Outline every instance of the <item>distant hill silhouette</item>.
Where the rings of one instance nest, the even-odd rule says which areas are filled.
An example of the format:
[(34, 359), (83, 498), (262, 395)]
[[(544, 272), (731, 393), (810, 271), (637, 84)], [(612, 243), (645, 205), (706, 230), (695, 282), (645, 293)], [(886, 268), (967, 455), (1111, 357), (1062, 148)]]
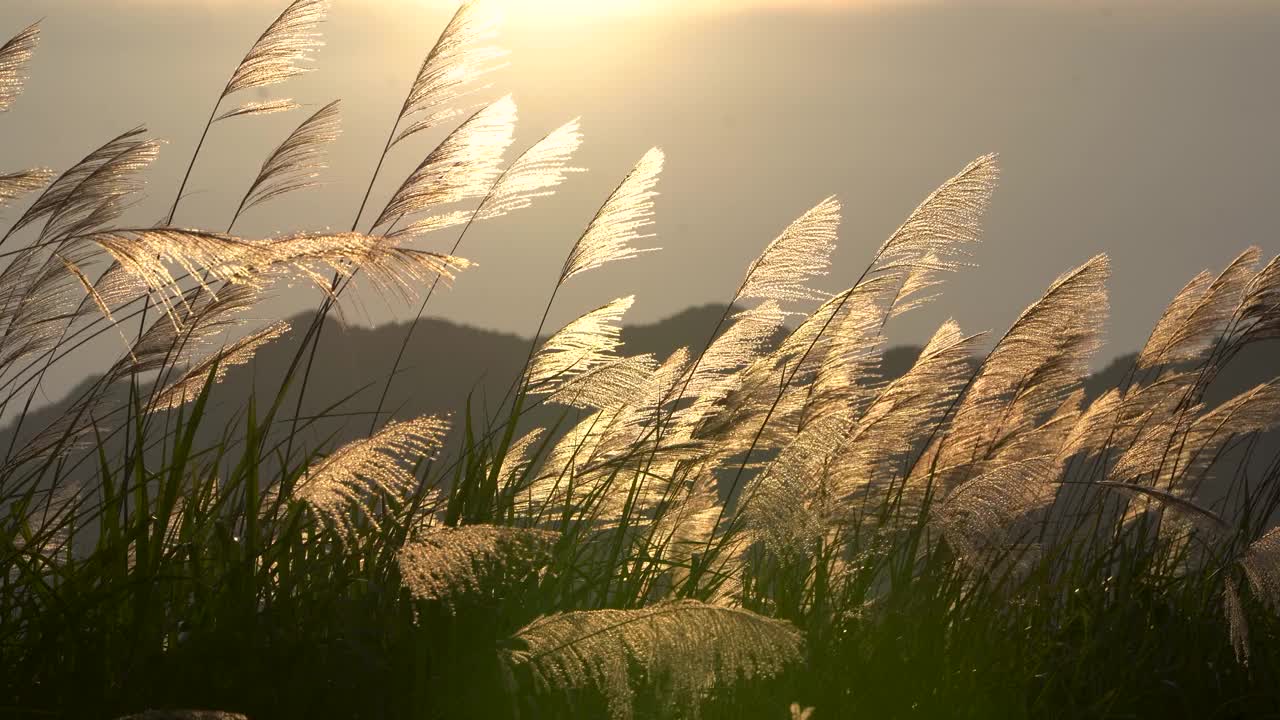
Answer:
[[(436, 318), (425, 318), (417, 325), (383, 410), (398, 419), (430, 414), (453, 417), (459, 422), (470, 400), (473, 416), (494, 415), (527, 356), (530, 340), (515, 335), (476, 328)], [(330, 320), (321, 338), (300, 419), (326, 413), (333, 416), (310, 424), (296, 441), (311, 449), (342, 442), (367, 433), (388, 373), (408, 327), (400, 322), (375, 328), (342, 326)], [(304, 314), (291, 319), (295, 331), (262, 349), (251, 363), (231, 369), (213, 394), (197, 445), (216, 442), (228, 427), (238, 422), (250, 392), (256, 395), (260, 411), (271, 403), (312, 314)], [(651, 353), (662, 359), (681, 346), (699, 353), (723, 312), (722, 305), (693, 307), (657, 323), (624, 327), (625, 354)], [(1276, 362), (1278, 343), (1260, 345), (1233, 360), (1209, 392), (1210, 406), (1275, 376), (1280, 370)], [(1086, 380), (1086, 393), (1090, 399), (1123, 381), (1135, 357), (1127, 354)], [(902, 346), (885, 351), (881, 376), (894, 379), (910, 368), (921, 348)], [(23, 426), (21, 441), (55, 420), (67, 405), (66, 399), (32, 411)], [(277, 420), (276, 432), (287, 432), (296, 404), (296, 386), (287, 397)], [(1274, 432), (1267, 440), (1262, 456), (1270, 457), (1280, 445)], [(531, 420), (549, 421), (565, 410), (549, 408)], [(12, 426), (0, 431), (0, 440), (7, 448)], [(92, 381), (88, 380), (67, 395), (76, 398)]]
[[(385, 411), (399, 419), (431, 414), (456, 416), (465, 411), (469, 398), (474, 410), (495, 412), (529, 353), (530, 340), (516, 335), (471, 327), (436, 318), (424, 318), (418, 323), (387, 396)], [(409, 326), (401, 322), (373, 328), (341, 325), (330, 319), (322, 333), (299, 418), (308, 418), (323, 413), (335, 416), (310, 425), (299, 439), (313, 448), (323, 443), (341, 442), (367, 433), (387, 376)], [(202, 440), (214, 442), (241, 412), (250, 393), (255, 393), (261, 413), (272, 401), (313, 315), (308, 313), (290, 319), (294, 332), (261, 349), (250, 363), (232, 368), (213, 393), (202, 426)], [(657, 323), (623, 327), (626, 354), (652, 353), (662, 359), (682, 345), (697, 353), (704, 347), (724, 308), (709, 305), (689, 309)], [(58, 418), (71, 398), (78, 397), (94, 380), (88, 378), (55, 403), (32, 411), (22, 426), (20, 444)], [(296, 386), (285, 399), (277, 423), (285, 424), (295, 415)], [(8, 446), (12, 424), (0, 432), (0, 440)]]

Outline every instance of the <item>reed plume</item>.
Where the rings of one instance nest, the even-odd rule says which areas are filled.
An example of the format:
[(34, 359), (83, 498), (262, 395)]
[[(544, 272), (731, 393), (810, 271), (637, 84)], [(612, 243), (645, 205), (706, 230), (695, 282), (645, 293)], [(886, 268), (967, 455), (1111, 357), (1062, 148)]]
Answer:
[(317, 28), (327, 15), (329, 0), (293, 0), (259, 37), (232, 73), (212, 109), (189, 162), (173, 203), (163, 225), (172, 225), (194, 167), (212, 127), (217, 122), (234, 117), (268, 114), (294, 109), (298, 106), (290, 100), (284, 99), (245, 102), (233, 109), (219, 114), (219, 110), (230, 97), (247, 90), (263, 88), (283, 82), (308, 71), (302, 64), (310, 59), (310, 54), (323, 45)]
[(440, 207), (484, 196), (500, 175), (503, 155), (512, 143), (517, 113), (516, 105), (509, 95), (476, 113), (453, 132), (432, 151), (405, 180), (392, 196), (373, 224), (373, 228), (388, 227), (400, 218), (421, 213)]
[(155, 141), (143, 139), (145, 128), (136, 128), (119, 135), (89, 154), (51, 182), (5, 234), (4, 240), (33, 223), (46, 220), (39, 240), (56, 241), (90, 232), (118, 218), (126, 207), (126, 200), (141, 188), (140, 172), (146, 169), (158, 154), (159, 146)]
[(442, 527), (426, 531), (406, 542), (396, 557), (402, 580), (416, 599), (451, 601), (465, 594), (479, 592), (482, 583), (489, 579), (508, 577), (516, 573), (535, 571), (548, 562), (559, 535), (549, 531), (488, 525), (466, 525), (457, 527)]
[(1224, 614), (1228, 621), (1229, 640), (1235, 653), (1238, 662), (1247, 665), (1250, 655), (1250, 647), (1249, 628), (1243, 603), (1238, 590), (1233, 581), (1228, 581), (1223, 587), (1223, 606)]
[(542, 617), (517, 631), (513, 639), (523, 647), (506, 653), (506, 661), (513, 667), (528, 668), (541, 691), (591, 687), (605, 694), (611, 717), (621, 720), (633, 717), (632, 667), (662, 689), (665, 712), (697, 717), (701, 698), (709, 689), (728, 680), (770, 677), (800, 658), (804, 639), (790, 624), (742, 610), (708, 605), (691, 599), (632, 610), (604, 610), (572, 612)]
[(414, 468), (419, 461), (432, 455), (439, 447), (449, 424), (432, 416), (390, 423), (376, 434), (346, 444), (306, 471), (294, 491), (294, 498), (312, 508), (323, 521), (348, 538), (355, 529), (354, 516), (361, 516), (376, 526), (377, 522), (373, 515), (374, 502), (383, 495), (400, 502), (412, 492), (416, 484)]
[(1235, 348), (1239, 349), (1251, 343), (1280, 337), (1280, 256), (1276, 256), (1262, 268), (1246, 287), (1236, 315), (1238, 322), (1237, 336), (1233, 339)]
[[(201, 354), (222, 334), (240, 328), (245, 322), (243, 315), (256, 304), (260, 293), (251, 286), (233, 287), (218, 295), (192, 293), (171, 317), (159, 318), (143, 328), (124, 356), (110, 366), (98, 380), (71, 402), (65, 412), (34, 435), (20, 452), (11, 452), (5, 466), (6, 471), (36, 459), (56, 459), (75, 449), (88, 433), (107, 427), (106, 419), (120, 408), (104, 410), (102, 406), (111, 396), (110, 391), (122, 381), (142, 373), (163, 370), (174, 365), (196, 363)], [(44, 342), (57, 342), (46, 334)], [(62, 276), (72, 277), (64, 268)], [(81, 312), (91, 306), (82, 304)], [(34, 341), (24, 340), (28, 347)]]
[(1057, 486), (1057, 467), (1051, 458), (1041, 457), (1022, 460), (1000, 466), (960, 485), (943, 500), (936, 512), (934, 520), (942, 531), (947, 541), (960, 557), (977, 568), (987, 567), (995, 560), (1010, 559), (1017, 566), (1027, 561), (1026, 551), (1033, 531), (1025, 522), (1032, 513), (1045, 507), (1053, 499)]
[(230, 368), (250, 362), (260, 348), (286, 334), (290, 330), (289, 322), (279, 321), (226, 345), (184, 371), (181, 376), (171, 382), (152, 399), (147, 408), (148, 413), (175, 409), (196, 399), (207, 382), (221, 382)]
[(336, 139), (340, 132), (339, 101), (333, 101), (323, 107), (304, 121), (279, 145), (270, 153), (246, 192), (232, 220), (232, 226), (241, 213), (262, 203), (295, 191), (313, 187), (320, 170), (325, 168), (323, 153), (325, 147)]
[(303, 106), (289, 99), (275, 99), (277, 100), (256, 101), (247, 102), (237, 107), (222, 113), (215, 118), (214, 122), (236, 117), (252, 115), (264, 115), (292, 111)]
[(712, 413), (716, 406), (742, 385), (741, 372), (756, 359), (783, 326), (785, 315), (776, 301), (765, 301), (755, 307), (733, 315), (729, 327), (706, 348), (696, 366), (687, 371), (680, 399), (690, 398), (694, 401), (674, 418), (683, 425), (695, 426)]
[(981, 222), (999, 178), (999, 171), (996, 154), (988, 154), (976, 159), (930, 194), (911, 214), (908, 218), (882, 245), (876, 254), (872, 272), (901, 267), (928, 259), (928, 267), (935, 270), (948, 271), (963, 267), (970, 254), (970, 247), (980, 240)]
[(651, 236), (643, 232), (652, 224), (655, 189), (666, 155), (656, 147), (647, 152), (606, 201), (575, 244), (565, 261), (557, 286), (575, 275), (596, 268), (613, 261), (629, 259), (657, 248), (637, 249), (631, 244)]
[(547, 402), (561, 404), (583, 409), (617, 410), (647, 396), (646, 390), (658, 367), (653, 356), (647, 354), (610, 361), (593, 369), (578, 373), (574, 377), (559, 384), (558, 389), (547, 397)]
[(261, 296), (259, 289), (246, 285), (229, 288), (215, 295), (210, 293), (190, 294), (189, 301), (178, 306), (171, 317), (158, 318), (147, 326), (135, 341), (126, 357), (121, 359), (106, 376), (110, 384), (136, 374), (162, 369), (171, 363), (192, 364), (199, 362), (198, 358), (224, 333), (242, 328), (247, 322), (245, 315), (255, 307)]
[[(942, 325), (923, 349), (913, 365), (907, 372), (884, 387), (860, 416), (849, 437), (845, 450), (838, 455), (832, 469), (836, 496), (851, 507), (858, 495), (874, 491), (887, 491), (895, 480), (899, 463), (916, 447), (926, 439), (938, 415), (955, 398), (971, 373), (970, 363), (981, 335), (965, 335), (953, 320)], [(926, 489), (920, 482), (903, 487), (904, 501), (911, 507), (919, 507)]]
[(536, 198), (547, 197), (572, 174), (585, 172), (584, 168), (569, 166), (571, 158), (581, 145), (583, 139), (579, 119), (574, 119), (545, 136), (515, 160), (494, 185), (485, 199), (476, 210), (475, 217), (482, 220), (495, 218), (530, 207)]
[(745, 496), (740, 505), (746, 527), (776, 555), (784, 556), (811, 551), (826, 531), (833, 505), (833, 497), (828, 466), (844, 445), (852, 420), (848, 414), (835, 413), (815, 420), (799, 433), (762, 472), (759, 477), (745, 487)]
[(512, 486), (516, 486), (523, 482), (534, 459), (533, 454), (546, 432), (546, 428), (536, 427), (512, 442), (503, 459), (498, 472), (498, 478)]
[(559, 387), (573, 377), (589, 371), (607, 362), (621, 345), (621, 318), (634, 302), (634, 295), (617, 299), (580, 317), (567, 325), (544, 342), (533, 357), (528, 370), (530, 386), (539, 392), (548, 392)]
[(28, 27), (6, 42), (0, 49), (0, 112), (6, 112), (24, 88), (23, 70), (32, 56), (40, 38), (39, 23)]
[(1280, 609), (1280, 528), (1272, 528), (1260, 538), (1249, 545), (1239, 562), (1244, 571), (1254, 593), (1263, 602), (1274, 609)]
[[(990, 353), (957, 403), (947, 434), (934, 442), (912, 471), (935, 476), (946, 490), (962, 481), (971, 468), (982, 468), (994, 450), (1014, 435), (1033, 427), (1046, 415), (1056, 410), (1081, 381), (1089, 359), (1100, 343), (1100, 332), (1107, 305), (1105, 283), (1109, 275), (1109, 262), (1105, 256), (1098, 256), (1054, 281), (1039, 300), (1024, 311)], [(1078, 307), (1091, 307), (1091, 313), (1080, 313)]]
[(53, 176), (52, 171), (40, 168), (16, 172), (0, 173), (0, 208), (17, 199), (44, 186)]
[(467, 225), (450, 252), (456, 251), (471, 224), (480, 221), (493, 219), (530, 207), (536, 199), (554, 194), (554, 189), (564, 182), (569, 174), (586, 171), (567, 164), (582, 142), (579, 122), (575, 119), (544, 137), (524, 152), (497, 178), (474, 211), (457, 210), (428, 216), (387, 232), (390, 237), (417, 236), (459, 225)]
[[(294, 0), (268, 27), (250, 49), (233, 72), (222, 93), (220, 100), (242, 91), (278, 84), (308, 71), (302, 64), (310, 59), (310, 54), (323, 45), (316, 28), (325, 18), (328, 8), (328, 0)], [(271, 102), (259, 102), (246, 105), (222, 117), (276, 111), (280, 106)]]
[(1245, 251), (1234, 260), (1212, 281), (1204, 274), (1198, 276), (1180, 291), (1163, 315), (1138, 358), (1138, 368), (1143, 369), (1154, 365), (1196, 361), (1209, 351), (1213, 340), (1225, 330), (1224, 326), (1241, 302), (1246, 288), (1253, 276), (1253, 269), (1259, 258), (1261, 252), (1255, 247)]
[(169, 264), (179, 266), (205, 290), (216, 293), (209, 280), (262, 287), (274, 277), (291, 276), (312, 280), (325, 293), (333, 292), (326, 270), (348, 278), (353, 272), (353, 260), (378, 288), (412, 297), (426, 281), (440, 276), (451, 280), (456, 272), (471, 266), (465, 259), (400, 246), (393, 240), (356, 233), (301, 233), (268, 240), (251, 240), (214, 232), (165, 229), (122, 229), (94, 234), (85, 238), (104, 249), (119, 265), (157, 294), (170, 318), (186, 292)]
[(83, 249), (65, 255), (51, 254), (40, 260), (16, 259), (0, 277), (0, 369), (8, 370), (23, 359), (53, 347), (63, 335), (63, 331), (84, 309), (81, 279), (70, 267), (86, 259)]
[(830, 255), (834, 251), (840, 219), (841, 205), (835, 197), (829, 197), (797, 219), (779, 236), (771, 242), (751, 266), (735, 299), (765, 299), (779, 302), (822, 301), (827, 299), (827, 295), (804, 285), (813, 277), (825, 275), (830, 263)]
[(493, 4), (484, 0), (468, 0), (461, 5), (424, 60), (412, 84), (397, 118), (397, 129), (405, 120), (413, 120), (392, 138), (389, 147), (423, 131), (428, 130), (455, 116), (457, 111), (452, 105), (459, 99), (475, 89), (473, 84), (485, 75), (501, 67), (507, 52), (499, 47), (483, 44), (496, 37), (500, 18)]

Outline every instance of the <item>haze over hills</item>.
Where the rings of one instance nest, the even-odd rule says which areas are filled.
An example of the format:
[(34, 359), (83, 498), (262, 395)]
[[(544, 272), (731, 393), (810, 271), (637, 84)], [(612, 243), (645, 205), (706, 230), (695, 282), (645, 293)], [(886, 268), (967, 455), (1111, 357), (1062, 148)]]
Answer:
[[(383, 412), (400, 419), (430, 414), (452, 417), (458, 425), (470, 402), (473, 418), (494, 415), (529, 353), (529, 338), (425, 317), (413, 332), (400, 368), (388, 392)], [(322, 334), (301, 412), (299, 441), (311, 449), (331, 446), (366, 434), (408, 325), (402, 322), (375, 327), (345, 326), (331, 320)], [(312, 314), (292, 317), (293, 332), (261, 349), (250, 363), (232, 368), (212, 394), (196, 445), (213, 444), (229, 429), (233, 438), (242, 434), (246, 399), (255, 394), (260, 416), (273, 400)], [(624, 355), (651, 353), (661, 360), (681, 346), (695, 353), (705, 347), (724, 307), (706, 305), (691, 308), (656, 323), (628, 326), (623, 328)], [(1263, 343), (1232, 361), (1211, 388), (1206, 401), (1212, 406), (1277, 375), (1277, 343)], [(19, 433), (20, 444), (56, 420), (68, 404), (94, 381), (89, 378), (49, 406), (32, 410)], [(1089, 399), (1124, 382), (1134, 355), (1118, 357), (1084, 383)], [(903, 346), (886, 349), (880, 377), (892, 379), (908, 370), (919, 352), (919, 347)], [(296, 388), (290, 388), (277, 419), (277, 432), (287, 431), (296, 407)], [(530, 420), (551, 424), (569, 409), (546, 408), (537, 410)], [(12, 433), (12, 424), (0, 432), (0, 440), (7, 449)], [(1267, 447), (1280, 446), (1271, 435)], [(308, 420), (322, 414), (325, 420)]]
[[(470, 401), (474, 418), (483, 412), (493, 417), (529, 352), (529, 338), (427, 317), (415, 328), (397, 375), (388, 392), (383, 411), (401, 419), (433, 414), (460, 420)], [(330, 319), (322, 333), (300, 417), (305, 428), (297, 438), (312, 448), (343, 442), (366, 433), (408, 325), (402, 322), (372, 328), (342, 325)], [(243, 413), (247, 399), (254, 394), (261, 416), (274, 399), (276, 390), (296, 352), (297, 344), (313, 317), (309, 312), (289, 319), (294, 331), (261, 349), (250, 363), (232, 368), (212, 394), (198, 440), (213, 443), (231, 426), (233, 438), (243, 431)], [(691, 308), (656, 323), (623, 326), (623, 354), (632, 355), (651, 353), (661, 360), (681, 346), (697, 352), (704, 348), (723, 311), (723, 306), (706, 305)], [(89, 377), (54, 401), (30, 412), (19, 433), (19, 445), (56, 420), (74, 398), (79, 397), (95, 380)], [(893, 378), (909, 368), (919, 349), (904, 347), (886, 351), (884, 373)], [(296, 388), (291, 388), (277, 419), (278, 430), (285, 431), (296, 406)], [(540, 410), (530, 419), (554, 422), (565, 408)], [(7, 449), (14, 425), (8, 423), (0, 434), (0, 440)], [(306, 421), (320, 414), (331, 415), (323, 421)]]
[[(422, 319), (414, 331), (397, 375), (387, 394), (385, 410), (400, 419), (428, 414), (456, 416), (465, 410), (469, 398), (476, 409), (496, 408), (529, 354), (530, 339), (429, 317)], [(302, 437), (318, 445), (327, 439), (339, 441), (365, 433), (408, 326), (401, 322), (376, 327), (344, 326), (330, 319), (322, 333), (300, 418), (325, 413), (335, 416), (310, 426)], [(229, 369), (226, 377), (213, 393), (203, 426), (212, 441), (237, 415), (252, 392), (261, 406), (269, 405), (313, 316), (309, 312), (290, 319), (294, 331), (261, 349), (250, 363)], [(680, 346), (703, 348), (724, 307), (704, 306), (687, 310), (660, 322), (623, 328), (626, 354), (652, 353), (662, 358)], [(30, 413), (19, 434), (23, 441), (57, 418), (70, 401), (80, 395), (95, 379), (86, 379), (55, 402)], [(296, 388), (291, 388), (279, 418), (292, 418), (296, 401)], [(9, 424), (1, 436), (7, 445), (13, 427)]]

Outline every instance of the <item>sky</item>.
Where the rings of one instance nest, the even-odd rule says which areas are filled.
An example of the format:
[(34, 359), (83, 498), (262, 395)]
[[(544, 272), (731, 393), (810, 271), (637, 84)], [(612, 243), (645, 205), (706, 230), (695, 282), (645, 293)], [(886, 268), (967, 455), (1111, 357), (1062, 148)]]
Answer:
[[(567, 250), (616, 183), (651, 145), (667, 151), (654, 244), (665, 250), (576, 277), (557, 300), (553, 326), (620, 295), (637, 294), (630, 322), (652, 322), (695, 304), (726, 301), (756, 254), (794, 218), (832, 193), (846, 206), (840, 244), (826, 290), (852, 284), (876, 248), (931, 190), (980, 154), (999, 152), (1003, 175), (972, 268), (948, 279), (939, 302), (892, 325), (891, 342), (921, 342), (948, 316), (968, 331), (1003, 331), (1054, 278), (1102, 251), (1113, 258), (1112, 315), (1104, 359), (1138, 348), (1171, 295), (1202, 268), (1219, 269), (1252, 243), (1271, 256), (1280, 250), (1272, 209), (1280, 192), (1280, 85), (1280, 3), (1221, 0), (1064, 0), (987, 2), (911, 0), (656, 0), (510, 2), (501, 42), (511, 50), (511, 66), (492, 77), (491, 99), (511, 92), (520, 108), (517, 148), (580, 115), (586, 141), (575, 163), (589, 169), (532, 209), (473, 229), (460, 253), (480, 264), (433, 302), (428, 314), (507, 332), (531, 334)], [(3, 0), (0, 27), (15, 31), (41, 17), (44, 34), (24, 96), (0, 121), (0, 168), (65, 167), (122, 130), (141, 124), (166, 141), (135, 219), (148, 224), (164, 213), (216, 95), (248, 46), (286, 3), (262, 0)], [(454, 6), (435, 0), (334, 0), (314, 72), (267, 92), (316, 106), (341, 98), (345, 134), (332, 148), (325, 186), (253, 211), (241, 228), (246, 235), (348, 227), (403, 94)], [(298, 113), (222, 123), (209, 138), (176, 223), (221, 229), (264, 156), (303, 116)], [(383, 199), (432, 147), (438, 136), (407, 143), (391, 157), (373, 194)], [(385, 322), (408, 309), (370, 296), (348, 317), (357, 322)], [(317, 303), (315, 293), (281, 292), (265, 314), (285, 315)]]
[[(889, 5), (900, 5), (928, 0), (537, 0), (496, 0), (510, 17), (519, 22), (546, 18), (549, 14), (568, 13), (580, 18), (584, 15), (593, 19), (610, 16), (679, 15), (723, 14), (764, 9), (801, 10), (841, 10)], [(456, 6), (447, 0), (347, 0), (348, 4), (394, 10), (398, 12), (438, 12)], [(234, 10), (253, 6), (256, 0), (104, 0), (118, 4), (139, 7), (175, 6), (188, 7), (202, 5), (209, 8)]]

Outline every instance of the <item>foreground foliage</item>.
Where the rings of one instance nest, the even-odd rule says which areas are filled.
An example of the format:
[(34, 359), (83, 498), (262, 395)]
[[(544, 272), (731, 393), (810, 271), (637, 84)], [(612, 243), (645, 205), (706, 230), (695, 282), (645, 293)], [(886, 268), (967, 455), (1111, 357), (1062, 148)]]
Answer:
[[(309, 116), (266, 160), (224, 233), (175, 227), (182, 188), (163, 227), (133, 228), (119, 224), (159, 146), (138, 129), (115, 138), (60, 175), (39, 169), (0, 175), (0, 203), (38, 193), (0, 241), (20, 243), (0, 277), (0, 387), (5, 411), (19, 419), (0, 476), (0, 712), (17, 716), (109, 717), (150, 708), (211, 707), (261, 717), (743, 717), (1179, 715), (1197, 717), (1277, 713), (1276, 603), (1280, 601), (1280, 531), (1268, 529), (1280, 498), (1276, 461), (1253, 457), (1258, 438), (1280, 420), (1280, 385), (1273, 381), (1210, 407), (1205, 394), (1236, 355), (1280, 331), (1280, 262), (1248, 249), (1218, 274), (1197, 275), (1172, 301), (1122, 384), (1090, 399), (1081, 388), (1106, 320), (1108, 260), (1099, 255), (1060, 277), (979, 357), (985, 339), (945, 322), (903, 376), (878, 375), (885, 327), (968, 261), (998, 175), (994, 156), (979, 157), (924, 200), (849, 288), (833, 295), (813, 288), (835, 247), (841, 204), (827, 198), (784, 230), (750, 266), (705, 346), (662, 357), (621, 355), (620, 324), (632, 298), (613, 299), (532, 346), (499, 411), (390, 421), (383, 409), (397, 357), (361, 440), (315, 452), (298, 439), (315, 418), (301, 416), (311, 360), (327, 316), (357, 278), (426, 306), (438, 284), (469, 268), (457, 253), (471, 224), (521, 210), (566, 181), (582, 134), (573, 120), (507, 163), (517, 106), (502, 97), (449, 130), (361, 232), (369, 192), (350, 231), (251, 239), (232, 234), (242, 212), (311, 184), (338, 129), (336, 103)], [(322, 307), (277, 391), (247, 399), (241, 422), (208, 447), (195, 439), (223, 372), (289, 330), (281, 322), (245, 328), (243, 319), (275, 284), (302, 279), (319, 287)], [(456, 117), (456, 106), (503, 57), (483, 6), (464, 3), (422, 65), (381, 154)], [(570, 249), (534, 337), (539, 337), (560, 288), (580, 273), (645, 252), (664, 155), (655, 148), (619, 183)], [(294, 108), (281, 98), (222, 107), (242, 90), (270, 88), (305, 70), (325, 3), (295, 0), (254, 45), (221, 94), (205, 134), (225, 120)], [(102, 334), (128, 348), (56, 424), (18, 434), (48, 369)], [(0, 49), (0, 110), (14, 101), (39, 32), (33, 26)], [(414, 248), (448, 228), (462, 228), (446, 253)], [(549, 428), (533, 410), (559, 408)], [(460, 450), (438, 458), (451, 432)]]

